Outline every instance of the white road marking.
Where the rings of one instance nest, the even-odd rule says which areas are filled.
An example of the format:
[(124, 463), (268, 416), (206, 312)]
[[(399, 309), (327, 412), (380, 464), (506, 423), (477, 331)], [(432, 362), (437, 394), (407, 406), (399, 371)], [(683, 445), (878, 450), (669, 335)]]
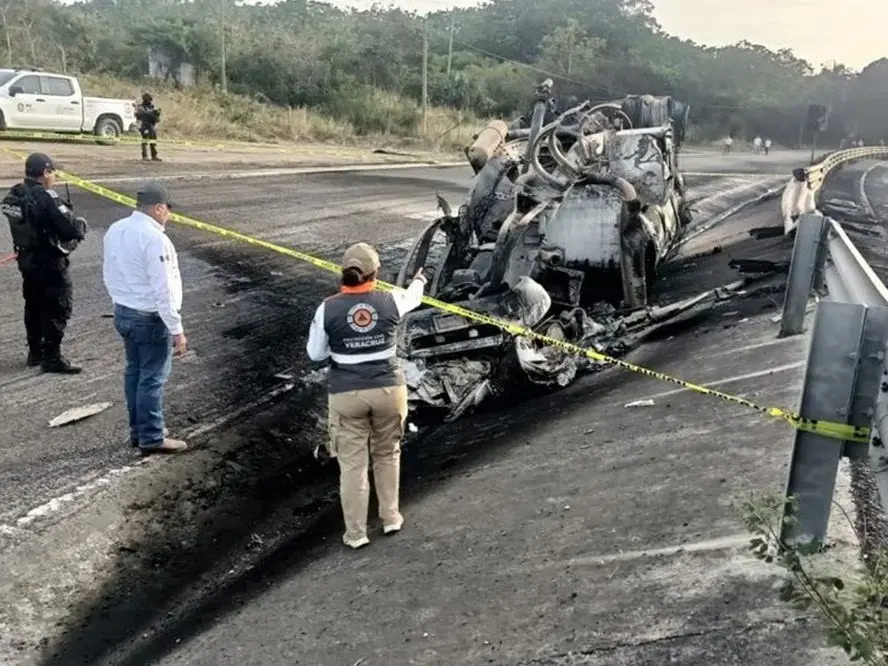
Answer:
[[(752, 199), (741, 202), (723, 211), (705, 223), (697, 227), (691, 227), (686, 235), (679, 240), (672, 252), (677, 252), (686, 246), (693, 240), (714, 228), (743, 210), (747, 208), (762, 202), (779, 193), (785, 188), (785, 184), (781, 184), (770, 188)], [(697, 207), (707, 200), (703, 200), (693, 203), (692, 208)], [(717, 199), (718, 195), (709, 198), (710, 201)], [(727, 195), (731, 193), (730, 191), (722, 194)]]
[(882, 161), (868, 168), (862, 175), (859, 182), (859, 190), (861, 202), (867, 213), (870, 217), (875, 218), (877, 217), (875, 210), (866, 192), (866, 182), (871, 173), (878, 168), (885, 167), (888, 163), (887, 161)]
[[(13, 524), (0, 524), (0, 535), (11, 536), (22, 533), (23, 528), (30, 526), (36, 520), (50, 516), (88, 494), (111, 485), (115, 481), (150, 462), (150, 458), (144, 458), (132, 464), (110, 470), (101, 477), (78, 486), (72, 490), (31, 509), (15, 520)], [(275, 388), (256, 399), (225, 415), (207, 423), (198, 425), (186, 431), (185, 438), (194, 438), (208, 433), (233, 421), (252, 409), (256, 408), (290, 391), (296, 386), (296, 382), (289, 382)], [(324, 379), (324, 374), (313, 372), (299, 378), (301, 382), (307, 385), (318, 383)]]
[(709, 358), (714, 358), (727, 355), (764, 348), (777, 345), (782, 345), (788, 343), (795, 343), (799, 341), (799, 339), (788, 335), (787, 337), (777, 338), (763, 342), (717, 352), (710, 355)]
[[(113, 184), (119, 183), (140, 182), (147, 180), (165, 181), (182, 180), (214, 180), (255, 178), (271, 176), (323, 174), (327, 173), (342, 173), (366, 171), (380, 171), (431, 168), (445, 169), (469, 166), (462, 162), (451, 162), (429, 163), (414, 162), (410, 163), (386, 164), (357, 164), (323, 167), (295, 167), (280, 169), (257, 169), (245, 171), (221, 171), (202, 173), (189, 172), (180, 174), (167, 174), (132, 176), (96, 176), (91, 178), (83, 177), (91, 182)], [(785, 174), (756, 172), (746, 173), (720, 172), (692, 172), (684, 171), (683, 175), (693, 177), (736, 177), (750, 179), (780, 176)], [(59, 184), (64, 184), (65, 180), (59, 180)]]
[(229, 172), (189, 173), (172, 175), (168, 174), (114, 177), (98, 176), (83, 179), (93, 182), (113, 184), (114, 183), (143, 182), (147, 180), (164, 181), (174, 180), (178, 181), (240, 179), (294, 175), (306, 175), (332, 173), (342, 173), (368, 171), (381, 171), (415, 169), (440, 169), (467, 166), (461, 162), (445, 162), (441, 163), (415, 163), (350, 165), (323, 167), (297, 167), (281, 169), (262, 169), (246, 171)]
[(403, 214), (404, 218), (428, 222), (431, 222), (444, 215), (439, 209), (434, 209), (436, 210)]
[[(763, 370), (712, 381), (701, 383), (699, 385), (711, 388), (749, 379), (753, 379), (799, 368), (805, 366), (806, 360), (774, 367)], [(639, 400), (655, 399), (667, 397), (678, 394), (693, 391), (685, 387), (672, 390), (648, 395), (637, 398)], [(612, 405), (624, 405), (623, 401)]]
[(722, 550), (736, 549), (747, 545), (752, 537), (747, 534), (738, 534), (729, 536), (674, 546), (670, 546), (641, 550), (637, 550), (606, 554), (580, 556), (538, 564), (524, 565), (506, 568), (511, 573), (533, 570), (541, 570), (555, 567), (596, 566), (612, 563), (626, 562), (644, 558), (662, 557), (666, 556)]
[[(694, 202), (694, 206), (705, 204), (718, 197), (726, 197), (735, 196), (751, 185), (755, 185), (757, 180), (765, 181), (776, 176), (780, 176), (784, 174), (768, 174), (702, 173), (686, 172), (685, 175), (692, 176), (716, 176), (724, 179), (704, 186), (691, 186), (692, 193), (701, 197)], [(444, 214), (439, 209), (420, 212), (401, 213), (405, 218), (428, 222), (434, 221)]]
[(727, 177), (751, 179), (758, 178), (765, 179), (775, 177), (788, 177), (785, 173), (781, 172), (704, 172), (682, 171), (682, 174), (687, 177)]
[[(113, 479), (134, 470), (138, 466), (148, 461), (145, 459), (133, 465), (126, 466), (112, 470), (105, 475), (88, 483), (76, 487), (73, 491), (66, 493), (32, 509), (16, 520), (16, 526), (20, 528), (28, 525), (37, 519), (47, 516), (60, 510), (66, 505), (70, 504), (81, 497), (99, 488), (110, 485)], [(6, 532), (14, 530), (14, 526), (4, 525), (1, 531)]]

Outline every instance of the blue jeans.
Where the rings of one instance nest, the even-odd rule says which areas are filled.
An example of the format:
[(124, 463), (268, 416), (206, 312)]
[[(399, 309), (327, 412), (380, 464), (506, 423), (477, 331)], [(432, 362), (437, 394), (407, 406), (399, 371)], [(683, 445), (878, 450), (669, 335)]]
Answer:
[(155, 448), (164, 442), (164, 426), (163, 399), (164, 387), (172, 368), (172, 336), (159, 315), (155, 313), (146, 313), (115, 304), (114, 312), (115, 328), (124, 340), (126, 363), (124, 387), (128, 410), (131, 442), (143, 449)]

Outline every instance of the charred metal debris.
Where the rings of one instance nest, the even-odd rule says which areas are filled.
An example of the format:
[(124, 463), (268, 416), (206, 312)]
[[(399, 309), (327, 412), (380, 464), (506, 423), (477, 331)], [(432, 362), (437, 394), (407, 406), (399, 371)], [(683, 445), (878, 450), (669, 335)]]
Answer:
[[(658, 269), (674, 248), (691, 218), (677, 156), (689, 116), (689, 107), (671, 97), (633, 96), (602, 104), (574, 102), (559, 112), (549, 79), (538, 88), (531, 113), (512, 122), (492, 121), (465, 153), (475, 172), (466, 201), (454, 214), (448, 202), (437, 197), (443, 215), (425, 228), (402, 263), (396, 283), (404, 287), (420, 267), (429, 275), (429, 295), (531, 329), (552, 338), (566, 340), (614, 356), (622, 355), (665, 325), (692, 318), (737, 295), (761, 273), (659, 308), (649, 302)], [(431, 308), (422, 308), (407, 315), (399, 332), (400, 357), (404, 358), (413, 420), (425, 420), (417, 412), (435, 412), (434, 420), (453, 421), (488, 398), (513, 391), (520, 386), (565, 387), (581, 372), (602, 367), (592, 360)]]

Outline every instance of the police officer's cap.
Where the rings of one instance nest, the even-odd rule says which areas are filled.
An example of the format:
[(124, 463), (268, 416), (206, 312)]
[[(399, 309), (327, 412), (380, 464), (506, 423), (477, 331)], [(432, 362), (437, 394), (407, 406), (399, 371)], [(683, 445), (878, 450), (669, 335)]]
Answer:
[(344, 255), (342, 264), (343, 268), (353, 268), (358, 269), (363, 277), (367, 277), (380, 268), (380, 261), (377, 252), (369, 245), (365, 243), (357, 243), (346, 250)]
[(172, 209), (173, 204), (166, 188), (160, 182), (150, 182), (141, 187), (137, 192), (137, 204), (147, 206), (159, 204), (165, 204)]
[(52, 171), (56, 170), (57, 166), (48, 155), (41, 153), (32, 153), (26, 158), (25, 169), (26, 176), (37, 178), (44, 175), (47, 170)]

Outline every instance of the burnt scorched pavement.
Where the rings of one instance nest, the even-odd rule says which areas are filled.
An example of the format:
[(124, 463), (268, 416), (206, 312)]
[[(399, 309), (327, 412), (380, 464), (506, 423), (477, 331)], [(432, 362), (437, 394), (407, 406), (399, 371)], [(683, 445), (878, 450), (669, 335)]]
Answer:
[[(273, 497), (282, 483), (289, 494), (300, 488), (300, 480), (272, 479), (282, 468), (291, 473), (320, 436), (324, 410), (319, 377), (304, 358), (304, 335), (318, 299), (336, 289), (335, 278), (281, 257), (180, 228), (169, 230), (178, 246), (185, 285), (185, 317), (192, 351), (176, 365), (167, 398), (169, 424), (174, 434), (191, 438), (196, 448), (177, 461), (139, 460), (128, 446), (121, 392), (122, 354), (101, 280), (101, 238), (104, 228), (127, 210), (73, 190), (75, 208), (91, 220), (94, 231), (71, 262), (77, 302), (65, 347), (70, 356), (86, 365), (83, 376), (58, 379), (23, 367), (20, 295), (14, 263), (3, 265), (3, 346), (2, 410), (6, 429), (0, 448), (0, 556), (5, 558), (0, 596), (19, 600), (0, 609), (0, 641), (17, 655), (11, 663), (33, 656), (32, 647), (46, 633), (45, 626), (68, 622), (66, 608), (74, 598), (94, 599), (92, 581), (104, 579), (104, 572), (119, 568), (122, 581), (146, 571), (170, 573), (169, 584), (159, 584), (164, 599), (194, 582), (193, 569), (171, 562), (170, 553), (184, 552), (200, 568), (229, 553), (229, 544), (204, 537), (201, 519), (214, 523), (206, 528), (233, 541), (241, 535), (251, 540), (250, 496)], [(426, 204), (430, 194), (407, 175), (407, 183), (374, 179), (361, 189), (353, 177), (301, 178), (258, 216), (253, 208), (257, 180), (177, 186), (182, 209), (262, 237), (296, 235), (284, 242), (320, 251), (333, 259), (359, 228), (370, 237), (408, 238), (417, 223), (403, 218), (399, 211)], [(283, 396), (291, 396), (283, 420), (291, 436), (280, 435), (271, 422), (251, 433), (226, 432), (232, 423), (249, 418)], [(71, 406), (108, 401), (115, 406), (95, 417), (66, 428), (48, 429), (47, 421)], [(130, 620), (102, 633), (112, 643), (125, 637), (153, 605), (138, 595)], [(67, 531), (65, 522), (88, 505), (102, 519)], [(83, 614), (75, 613), (69, 631), (78, 632)], [(433, 191), (449, 184), (420, 181)], [(118, 188), (132, 195), (135, 183)], [(255, 519), (268, 513), (260, 504)], [(298, 500), (312, 503), (308, 492)], [(235, 531), (226, 533), (219, 520)]]
[[(307, 428), (304, 412), (317, 409), (321, 389), (309, 389), (269, 409), (260, 417), (237, 427), (225, 437), (243, 442), (239, 451), (229, 453), (199, 477), (187, 479), (184, 486), (166, 492), (149, 510), (161, 517), (156, 526), (119, 549), (117, 574), (102, 591), (93, 591), (84, 607), (74, 612), (83, 624), (70, 630), (70, 639), (52, 647), (53, 657), (43, 663), (99, 663), (146, 664), (173, 647), (183, 638), (208, 628), (219, 615), (245, 605), (280, 578), (294, 575), (302, 566), (338, 546), (339, 515), (335, 491), (335, 472), (330, 466), (319, 470), (313, 461), (293, 454), (292, 444), (318, 435), (310, 423)], [(504, 413), (490, 413), (425, 436), (422, 441), (408, 444), (404, 469), (405, 503), (432, 491), (435, 485), (466, 473), (483, 460), (490, 461), (498, 445), (505, 445), (510, 433), (525, 426), (512, 409)], [(776, 307), (768, 298), (745, 300), (739, 311), (746, 314)], [(723, 257), (707, 257), (714, 274), (718, 263), (724, 268), (714, 279), (722, 281), (730, 274)], [(553, 395), (537, 406), (550, 411), (558, 397)], [(718, 320), (718, 327), (740, 320), (738, 313)], [(146, 566), (158, 572), (148, 582), (141, 579)], [(101, 657), (109, 654), (117, 655), (106, 663)], [(149, 640), (130, 642), (144, 634)]]
[[(150, 663), (147, 654), (159, 654), (221, 612), (263, 590), (276, 573), (291, 575), (301, 564), (338, 543), (338, 510), (335, 498), (335, 473), (330, 467), (319, 469), (307, 454), (321, 431), (323, 388), (303, 362), (304, 328), (319, 296), (333, 288), (333, 279), (264, 252), (232, 246), (190, 231), (175, 230), (175, 240), (182, 250), (192, 298), (200, 292), (204, 309), (195, 308), (193, 347), (206, 350), (211, 339), (219, 354), (209, 359), (213, 367), (189, 371), (183, 364), (172, 401), (172, 426), (200, 431), (239, 405), (252, 403), (267, 390), (287, 399), (258, 405), (247, 421), (219, 426), (226, 431), (207, 429), (200, 446), (185, 462), (147, 465), (124, 497), (98, 499), (123, 505), (120, 515), (101, 525), (102, 536), (91, 535), (87, 548), (105, 549), (103, 567), (94, 578), (104, 583), (89, 586), (81, 575), (54, 590), (59, 600), (80, 598), (68, 617), (58, 615), (64, 638), (50, 643), (43, 663)], [(370, 178), (371, 209), (342, 200), (346, 214), (336, 217), (323, 197), (313, 197), (309, 185), (303, 185), (296, 215), (292, 196), (264, 213), (250, 233), (300, 247), (317, 248), (329, 258), (355, 236), (354, 224), (377, 238), (409, 240), (417, 225), (394, 214), (398, 204), (385, 205), (378, 178)], [(513, 412), (488, 416), (453, 430), (437, 431), (408, 446), (405, 474), (406, 494), (434, 492), (422, 479), (446, 482), (452, 469), (465, 471), (496, 449), (489, 446), (517, 426)], [(222, 202), (238, 196), (221, 197), (218, 186), (215, 193), (206, 189), (183, 208), (211, 220), (235, 226), (250, 214)], [(120, 213), (85, 197), (76, 203), (101, 226)], [(705, 260), (713, 272), (712, 288), (736, 278), (722, 257), (712, 255)], [(76, 350), (93, 344), (114, 358), (116, 340), (106, 332), (93, 339), (73, 341)], [(33, 641), (13, 635), (23, 658), (34, 656)], [(413, 184), (388, 196), (426, 198)], [(101, 296), (96, 294), (92, 317), (101, 318)], [(35, 562), (55, 562), (35, 547)], [(115, 380), (117, 371), (111, 366), (101, 381)], [(97, 261), (97, 253), (78, 257), (85, 264)], [(59, 548), (59, 543), (42, 543), (43, 548)], [(422, 459), (410, 458), (421, 447)], [(767, 299), (754, 307), (774, 305)]]
[[(817, 647), (817, 630), (807, 618), (788, 617), (773, 598), (773, 578), (737, 553), (746, 540), (725, 502), (750, 489), (778, 484), (783, 475), (789, 434), (775, 424), (638, 377), (607, 372), (511, 409), (477, 414), (408, 445), (403, 478), (409, 527), (395, 539), (375, 539), (369, 550), (353, 553), (341, 549), (335, 493), (324, 496), (322, 479), (298, 489), (300, 496), (314, 495), (318, 502), (307, 516), (283, 500), (266, 507), (279, 513), (254, 527), (258, 540), (242, 542), (243, 552), (207, 574), (188, 596), (158, 609), (150, 627), (133, 630), (135, 642), (117, 645), (112, 659), (92, 663), (138, 664), (459, 664), (580, 664), (843, 663)], [(767, 295), (757, 295), (679, 338), (654, 343), (633, 360), (677, 374), (695, 364), (694, 378), (707, 382), (725, 378), (723, 373), (754, 374), (742, 392), (783, 405), (797, 393), (804, 339), (775, 340), (770, 316), (780, 305)], [(726, 278), (725, 253), (694, 257), (697, 267), (707, 267), (721, 283)], [(647, 417), (624, 405), (627, 399), (649, 397), (655, 403)], [(65, 663), (86, 646), (74, 642), (51, 663)], [(766, 371), (753, 372), (764, 355), (775, 360)], [(120, 620), (111, 608), (108, 623)], [(100, 635), (91, 622), (85, 631)]]

